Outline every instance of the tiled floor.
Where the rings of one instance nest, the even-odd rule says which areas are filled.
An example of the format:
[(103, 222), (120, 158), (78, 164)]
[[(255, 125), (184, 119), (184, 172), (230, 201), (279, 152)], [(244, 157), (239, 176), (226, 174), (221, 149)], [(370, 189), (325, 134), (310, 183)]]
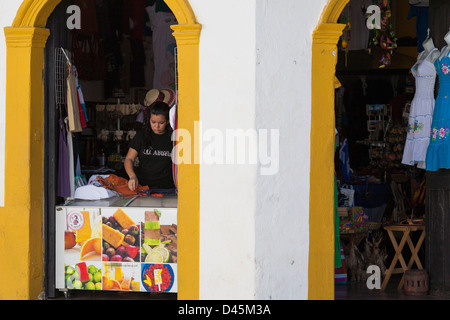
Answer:
[(438, 296), (430, 294), (422, 295), (406, 295), (403, 290), (398, 290), (397, 288), (400, 280), (399, 275), (394, 275), (391, 279), (385, 291), (374, 289), (372, 290), (368, 289), (365, 283), (358, 283), (350, 282), (346, 284), (340, 284), (335, 286), (335, 300), (450, 300), (449, 297)]

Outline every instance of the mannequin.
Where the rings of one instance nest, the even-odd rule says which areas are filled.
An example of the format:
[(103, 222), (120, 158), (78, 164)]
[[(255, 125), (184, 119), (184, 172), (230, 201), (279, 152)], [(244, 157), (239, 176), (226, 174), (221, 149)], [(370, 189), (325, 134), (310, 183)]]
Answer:
[(447, 44), (442, 50), (440, 56), (438, 57), (444, 57), (448, 55), (450, 51), (450, 30), (444, 37), (444, 39)]
[(450, 31), (445, 35), (444, 39), (448, 45), (449, 43), (450, 45)]
[[(424, 44), (422, 44), (425, 50), (425, 54), (423, 55), (427, 56), (435, 47), (433, 40), (429, 35), (430, 33), (430, 29), (428, 29), (428, 33), (427, 37), (423, 43)], [(436, 50), (431, 54), (430, 58), (430, 62), (434, 63), (437, 58), (439, 57), (440, 53), (438, 50)], [(449, 42), (450, 40), (450, 31), (449, 33)]]
[(426, 158), (431, 128), (432, 118), (435, 103), (434, 94), (435, 81), (437, 73), (434, 61), (439, 57), (440, 53), (438, 49), (434, 46), (433, 40), (429, 36), (429, 28), (428, 30), (428, 36), (423, 43), (424, 50), (419, 55), (417, 61), (411, 69), (411, 71), (415, 79), (416, 87), (416, 91), (412, 101), (408, 121), (408, 127), (406, 140), (403, 154), (402, 163), (408, 165), (417, 165), (417, 168), (426, 169)]
[(437, 171), (440, 169), (450, 169), (450, 101), (448, 98), (450, 91), (450, 31), (443, 37), (447, 44), (443, 49), (437, 60), (434, 63), (435, 68), (439, 77), (439, 90), (436, 98), (431, 127), (430, 131), (431, 135), (426, 157), (426, 171)]

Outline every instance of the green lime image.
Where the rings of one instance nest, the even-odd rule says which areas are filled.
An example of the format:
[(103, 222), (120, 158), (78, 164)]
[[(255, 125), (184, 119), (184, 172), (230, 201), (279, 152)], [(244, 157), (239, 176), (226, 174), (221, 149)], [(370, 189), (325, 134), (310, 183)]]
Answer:
[(69, 275), (73, 274), (75, 271), (75, 269), (71, 266), (67, 266), (65, 270), (65, 273)]
[(81, 281), (79, 280), (74, 280), (72, 284), (73, 284), (73, 289), (83, 289), (83, 286)]
[(96, 267), (93, 265), (89, 265), (88, 268), (88, 273), (90, 274), (94, 274), (98, 271), (97, 267)]
[(162, 246), (158, 246), (153, 249), (153, 252), (159, 252), (163, 257), (163, 262), (166, 263), (168, 262), (170, 257), (170, 253), (169, 253), (168, 249)]
[(74, 271), (73, 275), (72, 273), (73, 278), (71, 279), (76, 280), (80, 280), (80, 276), (78, 272)]
[(101, 272), (96, 272), (93, 277), (93, 281), (96, 283), (97, 283), (101, 282), (101, 278), (102, 278)]
[(163, 263), (164, 261), (164, 257), (160, 252), (156, 251), (152, 251), (150, 254), (149, 253), (145, 259), (145, 262), (150, 263)]
[(86, 283), (85, 288), (87, 290), (95, 290), (96, 288), (95, 284), (93, 282), (89, 281), (90, 282)]

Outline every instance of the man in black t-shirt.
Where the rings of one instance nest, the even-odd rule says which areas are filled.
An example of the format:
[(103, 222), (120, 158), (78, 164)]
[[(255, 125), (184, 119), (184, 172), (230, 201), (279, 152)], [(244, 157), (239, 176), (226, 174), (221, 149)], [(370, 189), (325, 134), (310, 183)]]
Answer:
[[(169, 106), (163, 102), (157, 101), (150, 106), (150, 116), (144, 123), (144, 127), (136, 135), (131, 142), (129, 150), (125, 159), (124, 166), (129, 178), (128, 187), (133, 191), (137, 189), (138, 185), (147, 186), (151, 189), (171, 189), (175, 188), (173, 180), (172, 169), (172, 152), (173, 144), (171, 138), (172, 130), (169, 124)], [(139, 166), (135, 173), (134, 163), (137, 157), (139, 157)]]

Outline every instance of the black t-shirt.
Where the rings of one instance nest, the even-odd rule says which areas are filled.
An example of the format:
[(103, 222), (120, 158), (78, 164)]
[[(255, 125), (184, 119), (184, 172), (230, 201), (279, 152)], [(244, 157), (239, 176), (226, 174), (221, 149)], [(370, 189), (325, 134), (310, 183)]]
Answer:
[(139, 165), (136, 172), (140, 185), (151, 188), (172, 189), (174, 186), (172, 171), (172, 156), (173, 143), (171, 140), (171, 134), (167, 133), (160, 135), (151, 132), (151, 142), (147, 141), (144, 141), (145, 138), (143, 130), (138, 132), (130, 143), (130, 147), (138, 151)]

